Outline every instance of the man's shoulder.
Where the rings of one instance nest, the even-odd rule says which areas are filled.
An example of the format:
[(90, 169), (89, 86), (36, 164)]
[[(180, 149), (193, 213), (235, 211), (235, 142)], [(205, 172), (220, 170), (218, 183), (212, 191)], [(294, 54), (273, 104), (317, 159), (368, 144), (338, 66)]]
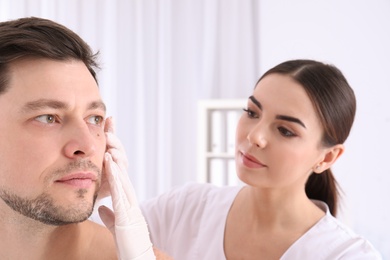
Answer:
[(87, 252), (88, 256), (87, 259), (117, 259), (116, 249), (114, 237), (111, 233), (106, 227), (92, 221), (88, 220), (82, 223), (89, 234), (90, 240), (89, 248)]

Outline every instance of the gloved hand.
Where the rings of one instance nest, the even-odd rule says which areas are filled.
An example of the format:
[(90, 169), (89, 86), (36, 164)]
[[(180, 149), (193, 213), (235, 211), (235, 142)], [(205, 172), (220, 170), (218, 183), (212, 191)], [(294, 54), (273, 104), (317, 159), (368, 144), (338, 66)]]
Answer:
[(127, 166), (127, 161), (125, 151), (118, 138), (114, 134), (112, 118), (107, 118), (105, 128), (107, 143), (107, 151), (104, 160), (104, 170), (109, 184), (114, 212), (104, 206), (99, 207), (99, 215), (103, 222), (114, 236), (118, 254), (119, 260), (131, 260), (129, 259), (145, 260), (156, 259), (153, 250), (152, 244), (150, 240), (147, 225), (140, 209), (131, 183), (126, 170)]

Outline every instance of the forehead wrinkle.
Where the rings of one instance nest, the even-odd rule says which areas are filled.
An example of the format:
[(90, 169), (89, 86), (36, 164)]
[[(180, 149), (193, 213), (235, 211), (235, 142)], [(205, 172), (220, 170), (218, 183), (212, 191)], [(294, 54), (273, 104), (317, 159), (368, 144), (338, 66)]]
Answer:
[[(22, 113), (28, 112), (31, 111), (36, 111), (49, 108), (54, 109), (60, 109), (65, 110), (69, 108), (69, 105), (64, 102), (58, 100), (48, 99), (41, 99), (37, 100), (28, 102), (22, 107), (21, 112)], [(98, 101), (94, 101), (88, 104), (87, 106), (87, 110), (100, 109), (105, 112), (106, 112), (106, 108), (105, 104), (101, 101), (100, 100)]]
[(21, 111), (22, 113), (30, 111), (34, 111), (43, 109), (47, 108), (58, 109), (67, 109), (69, 106), (65, 103), (57, 100), (47, 99), (39, 99), (37, 100), (28, 102), (22, 107)]

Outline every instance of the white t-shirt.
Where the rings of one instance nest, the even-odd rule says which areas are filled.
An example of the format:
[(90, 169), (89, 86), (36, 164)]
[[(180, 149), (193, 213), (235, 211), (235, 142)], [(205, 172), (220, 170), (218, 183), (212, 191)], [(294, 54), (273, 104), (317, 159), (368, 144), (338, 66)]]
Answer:
[[(166, 252), (177, 260), (213, 260), (226, 259), (223, 248), (225, 224), (228, 212), (237, 194), (242, 187), (219, 187), (209, 184), (187, 184), (141, 204), (141, 208), (148, 224), (152, 242), (156, 247)], [(331, 215), (326, 204), (319, 201), (314, 201), (326, 214), (323, 218), (294, 243), (282, 256), (281, 260), (292, 259), (334, 259), (382, 259), (380, 255), (367, 240), (357, 235)]]

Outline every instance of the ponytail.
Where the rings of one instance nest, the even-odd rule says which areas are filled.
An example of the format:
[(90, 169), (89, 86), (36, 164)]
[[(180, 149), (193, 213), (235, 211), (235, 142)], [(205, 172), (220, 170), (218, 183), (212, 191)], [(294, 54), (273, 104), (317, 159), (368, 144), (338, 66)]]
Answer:
[(337, 181), (335, 179), (330, 168), (320, 174), (314, 173), (311, 174), (308, 179), (305, 186), (305, 190), (308, 198), (325, 202), (328, 206), (331, 214), (336, 217), (338, 205), (338, 200), (339, 194)]

